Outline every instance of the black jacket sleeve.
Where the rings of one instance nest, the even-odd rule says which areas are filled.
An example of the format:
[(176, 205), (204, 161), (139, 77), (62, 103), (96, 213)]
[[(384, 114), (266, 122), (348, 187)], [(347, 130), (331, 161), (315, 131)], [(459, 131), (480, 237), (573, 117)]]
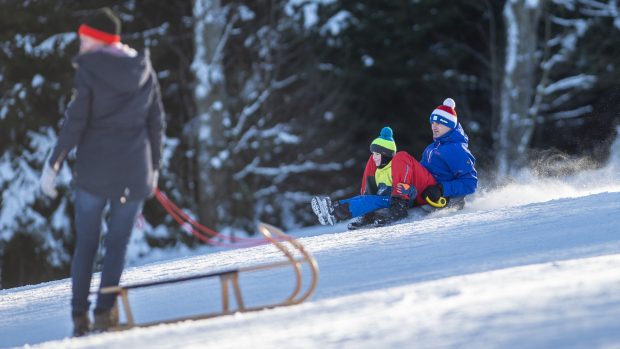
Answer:
[(78, 143), (88, 123), (90, 115), (90, 111), (92, 100), (92, 92), (86, 84), (83, 74), (85, 73), (78, 68), (74, 80), (74, 86), (72, 99), (67, 108), (62, 126), (59, 134), (57, 143), (53, 151), (49, 161), (52, 168), (57, 172), (60, 168), (67, 155)]

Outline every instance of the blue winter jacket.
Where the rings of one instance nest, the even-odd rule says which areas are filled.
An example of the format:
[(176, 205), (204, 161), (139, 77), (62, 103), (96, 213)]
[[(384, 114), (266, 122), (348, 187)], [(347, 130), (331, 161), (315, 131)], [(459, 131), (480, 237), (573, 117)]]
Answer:
[(424, 150), (422, 159), (420, 163), (424, 166), (443, 187), (443, 193), (445, 197), (455, 197), (464, 196), (475, 192), (478, 180), (476, 171), (474, 167), (475, 163), (475, 159), (468, 148), (468, 138), (460, 123), (455, 129), (438, 138)]

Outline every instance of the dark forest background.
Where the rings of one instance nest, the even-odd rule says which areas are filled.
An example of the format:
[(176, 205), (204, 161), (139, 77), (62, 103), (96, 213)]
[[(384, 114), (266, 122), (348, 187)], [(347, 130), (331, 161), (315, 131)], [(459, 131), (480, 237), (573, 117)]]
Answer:
[[(557, 176), (581, 169), (570, 164), (586, 164), (588, 168), (600, 166), (606, 159), (618, 125), (620, 36), (620, 19), (614, 1), (483, 1), (302, 1), (252, 0), (238, 1), (164, 1), (142, 0), (104, 1), (0, 1), (0, 283), (5, 288), (67, 276), (73, 241), (70, 174), (60, 174), (60, 197), (54, 200), (44, 198), (37, 189), (43, 160), (54, 143), (70, 95), (73, 71), (69, 60), (79, 51), (76, 30), (82, 18), (94, 9), (108, 5), (122, 17), (124, 42), (139, 50), (149, 49), (161, 83), (168, 124), (165, 163), (159, 187), (206, 225), (233, 234), (251, 234), (258, 220), (291, 229), (316, 223), (307, 204), (312, 195), (325, 194), (338, 198), (356, 194), (371, 142), (385, 124), (393, 128), (399, 150), (406, 150), (417, 158), (432, 139), (427, 116), (448, 96), (456, 100), (459, 119), (470, 136), (470, 149), (475, 154), (483, 191), (500, 186), (526, 168), (540, 174)], [(172, 248), (178, 245), (197, 246), (199, 242), (177, 227), (153, 199), (145, 205), (143, 227), (132, 239), (134, 261), (155, 248)], [(544, 171), (537, 171), (533, 164), (544, 164)]]

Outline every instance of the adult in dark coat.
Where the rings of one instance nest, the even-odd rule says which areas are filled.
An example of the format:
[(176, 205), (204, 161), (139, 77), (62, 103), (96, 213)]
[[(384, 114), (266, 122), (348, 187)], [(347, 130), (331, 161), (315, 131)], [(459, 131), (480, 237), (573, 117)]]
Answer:
[[(73, 174), (76, 188), (75, 203), (76, 245), (71, 267), (72, 285), (72, 318), (74, 322), (74, 335), (83, 335), (91, 329), (88, 294), (101, 232), (101, 221), (104, 209), (108, 204), (110, 212), (105, 241), (105, 252), (100, 287), (117, 286), (122, 273), (127, 246), (134, 223), (141, 211), (144, 200), (151, 195), (156, 186), (161, 157), (165, 125), (163, 108), (158, 83), (148, 53), (140, 54), (120, 42), (120, 19), (110, 10), (106, 8), (97, 11), (80, 26), (80, 53), (74, 61), (76, 68), (73, 97), (68, 107), (56, 146), (45, 166), (41, 180), (41, 191), (52, 197), (56, 196), (55, 178), (69, 152), (76, 146), (76, 159)], [(94, 311), (95, 329), (105, 330), (118, 324), (118, 313), (114, 295), (99, 295)]]

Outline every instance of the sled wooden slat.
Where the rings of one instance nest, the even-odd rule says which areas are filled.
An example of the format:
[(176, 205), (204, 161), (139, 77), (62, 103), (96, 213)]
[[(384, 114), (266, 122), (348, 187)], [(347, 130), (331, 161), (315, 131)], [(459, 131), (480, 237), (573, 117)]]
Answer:
[[(279, 229), (267, 224), (261, 223), (258, 228), (262, 235), (273, 245), (285, 255), (286, 259), (282, 261), (201, 274), (193, 275), (185, 277), (102, 288), (99, 292), (103, 294), (116, 293), (120, 299), (127, 322), (111, 330), (123, 330), (135, 327), (143, 327), (189, 320), (205, 319), (242, 312), (249, 312), (303, 303), (314, 291), (318, 283), (318, 266), (315, 259), (307, 252), (302, 244), (285, 234)], [(129, 290), (151, 287), (216, 277), (220, 280), (222, 308), (219, 312), (209, 313), (193, 316), (140, 324), (135, 323), (129, 299)], [(283, 300), (277, 303), (250, 307), (246, 307), (239, 282), (239, 274), (279, 268), (292, 267), (295, 277), (294, 287), (290, 294)], [(303, 282), (302, 274), (304, 264), (310, 269), (310, 283), (302, 294)], [(230, 294), (231, 289), (237, 309), (232, 309)]]
[(235, 269), (233, 270), (228, 270), (203, 274), (199, 274), (191, 276), (185, 277), (162, 280), (151, 282), (147, 282), (134, 284), (123, 286), (117, 286), (105, 287), (100, 290), (100, 293), (105, 294), (115, 293), (119, 293), (123, 290), (128, 290), (162, 285), (182, 282), (202, 279), (220, 276), (228, 274), (233, 274), (239, 271)]

